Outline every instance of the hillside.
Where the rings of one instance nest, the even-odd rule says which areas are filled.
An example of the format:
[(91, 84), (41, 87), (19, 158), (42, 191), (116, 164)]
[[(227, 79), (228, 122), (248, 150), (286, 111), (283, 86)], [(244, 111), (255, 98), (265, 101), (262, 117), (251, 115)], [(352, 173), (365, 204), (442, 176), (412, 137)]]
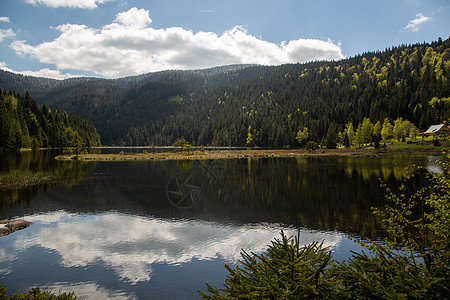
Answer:
[(76, 78), (61, 81), (23, 76), (3, 71), (0, 72), (0, 88), (23, 93), (28, 90), (38, 102), (52, 108), (63, 109), (91, 120), (100, 133), (104, 145), (170, 145), (182, 137), (195, 145), (240, 146), (297, 146), (296, 133), (303, 128), (308, 128), (309, 139), (320, 143), (328, 135), (337, 135), (349, 121), (356, 125), (368, 117), (374, 123), (388, 118), (392, 121), (400, 117), (408, 120), (422, 130), (432, 124), (447, 121), (450, 117), (450, 39), (435, 42), (395, 47), (382, 52), (368, 53), (344, 60), (333, 62), (313, 62), (305, 64), (291, 64), (272, 67), (247, 65), (222, 67), (195, 71), (167, 71), (117, 79)]
[(55, 110), (51, 110), (45, 105), (39, 107), (36, 102), (32, 99), (28, 92), (22, 95), (11, 92), (8, 93), (0, 88), (0, 154), (4, 151), (12, 151), (24, 148), (61, 147), (81, 147), (100, 146), (100, 137), (92, 123), (80, 117), (61, 111)]

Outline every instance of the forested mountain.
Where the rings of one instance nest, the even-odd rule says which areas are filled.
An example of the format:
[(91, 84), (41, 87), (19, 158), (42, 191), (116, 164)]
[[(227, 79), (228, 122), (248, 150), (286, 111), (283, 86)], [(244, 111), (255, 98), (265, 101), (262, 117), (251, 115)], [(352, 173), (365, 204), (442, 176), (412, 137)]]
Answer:
[(348, 59), (332, 62), (313, 62), (305, 64), (291, 64), (272, 67), (262, 66), (232, 66), (193, 71), (168, 71), (118, 79), (79, 78), (60, 81), (30, 78), (2, 71), (0, 75), (0, 87), (22, 92), (29, 90), (38, 101), (54, 109), (63, 109), (90, 119), (98, 129), (104, 145), (170, 145), (181, 137), (195, 145), (250, 146), (298, 146), (297, 133), (304, 128), (308, 128), (308, 139), (321, 143), (328, 136), (337, 136), (350, 121), (355, 127), (368, 117), (374, 123), (388, 118), (391, 122), (399, 118), (413, 122), (421, 131), (430, 126), (450, 119), (450, 39), (435, 42), (395, 47), (381, 52), (367, 53)]
[(56, 110), (52, 111), (45, 104), (40, 108), (27, 92), (24, 96), (12, 92), (8, 92), (0, 90), (0, 152), (5, 151), (17, 150), (21, 148), (62, 147), (100, 146), (100, 137), (92, 123), (77, 116)]

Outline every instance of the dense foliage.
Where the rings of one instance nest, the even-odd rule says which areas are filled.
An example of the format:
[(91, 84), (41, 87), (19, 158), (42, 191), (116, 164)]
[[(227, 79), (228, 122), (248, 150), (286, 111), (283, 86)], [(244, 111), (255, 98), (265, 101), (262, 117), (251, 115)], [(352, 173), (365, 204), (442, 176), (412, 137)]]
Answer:
[[(98, 129), (104, 144), (149, 145), (171, 145), (181, 137), (193, 145), (252, 146), (292, 147), (305, 145), (309, 140), (332, 148), (346, 124), (352, 123), (356, 127), (368, 117), (374, 125), (387, 119), (392, 123), (398, 118), (409, 121), (421, 130), (448, 120), (450, 116), (450, 39), (435, 42), (400, 46), (380, 52), (368, 53), (340, 61), (272, 66), (233, 66), (191, 71), (167, 71), (111, 80), (88, 78), (81, 78), (58, 81), (31, 78), (0, 71), (0, 86), (22, 92), (29, 90), (41, 102), (52, 108), (62, 109), (91, 120)], [(307, 127), (308, 138), (298, 141), (297, 136)]]
[(17, 150), (21, 148), (64, 147), (100, 146), (100, 139), (99, 135), (91, 122), (70, 114), (58, 110), (52, 111), (45, 105), (40, 108), (27, 92), (24, 96), (12, 92), (8, 92), (0, 90), (0, 151), (6, 151)]
[(407, 177), (397, 193), (387, 189), (387, 203), (385, 209), (374, 210), (384, 224), (388, 234), (384, 246), (380, 244), (365, 244), (371, 253), (354, 253), (350, 259), (339, 264), (332, 259), (331, 250), (315, 242), (305, 246), (300, 246), (300, 238), (288, 238), (282, 233), (282, 239), (275, 239), (264, 253), (260, 254), (241, 252), (242, 259), (238, 265), (233, 268), (226, 266), (229, 272), (225, 280), (223, 288), (214, 288), (207, 284), (207, 293), (199, 292), (206, 299), (385, 299), (443, 299), (449, 296), (450, 250), (449, 235), (450, 223), (450, 170), (449, 155), (443, 165), (443, 174), (427, 175), (428, 184), (419, 189), (415, 188), (412, 193), (408, 193), (408, 189), (416, 184), (414, 176)]
[(47, 291), (41, 291), (38, 287), (30, 289), (28, 292), (9, 295), (6, 295), (6, 288), (0, 285), (0, 299), (3, 300), (38, 300), (36, 299), (43, 300), (74, 300), (78, 299), (76, 295), (72, 292), (68, 293), (63, 293), (58, 295), (54, 293)]
[(340, 291), (335, 287), (339, 285), (339, 279), (336, 275), (337, 265), (331, 258), (331, 252), (321, 244), (315, 242), (306, 246), (300, 246), (299, 238), (286, 237), (282, 231), (280, 239), (275, 239), (264, 253), (260, 255), (242, 251), (242, 265), (232, 268), (226, 265), (226, 267), (230, 273), (225, 280), (225, 289), (216, 289), (207, 284), (208, 291), (215, 296), (211, 296), (201, 293), (204, 298), (221, 299), (289, 299), (310, 298), (339, 297)]

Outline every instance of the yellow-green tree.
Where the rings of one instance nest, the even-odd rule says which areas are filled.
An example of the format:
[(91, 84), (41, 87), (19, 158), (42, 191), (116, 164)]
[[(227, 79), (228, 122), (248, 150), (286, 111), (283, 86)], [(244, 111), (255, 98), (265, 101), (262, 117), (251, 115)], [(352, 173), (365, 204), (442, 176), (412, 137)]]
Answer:
[(381, 131), (381, 136), (383, 141), (385, 142), (392, 138), (393, 136), (393, 126), (390, 122), (388, 118), (385, 118)]
[(370, 119), (371, 118), (364, 118), (361, 129), (362, 138), (362, 142), (365, 143), (371, 143), (373, 139), (374, 126)]
[(297, 132), (296, 139), (299, 144), (303, 144), (309, 137), (308, 128), (306, 127), (304, 127), (303, 130), (300, 130)]

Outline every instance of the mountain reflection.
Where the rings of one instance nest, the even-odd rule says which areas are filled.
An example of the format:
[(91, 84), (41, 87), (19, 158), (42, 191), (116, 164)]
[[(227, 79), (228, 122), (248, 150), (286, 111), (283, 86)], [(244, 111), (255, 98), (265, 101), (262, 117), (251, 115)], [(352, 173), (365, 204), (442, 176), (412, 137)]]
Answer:
[[(289, 235), (296, 235), (296, 230), (273, 224), (254, 224), (240, 225), (222, 224), (214, 222), (187, 220), (172, 220), (149, 217), (141, 217), (118, 213), (106, 213), (90, 215), (82, 215), (63, 212), (54, 212), (48, 214), (34, 215), (26, 218), (30, 221), (35, 222), (34, 230), (23, 231), (24, 235), (20, 239), (16, 239), (12, 245), (4, 245), (7, 252), (16, 254), (2, 257), (1, 262), (18, 260), (20, 254), (36, 247), (40, 247), (58, 254), (60, 258), (58, 263), (66, 268), (87, 266), (91, 264), (102, 264), (113, 270), (121, 280), (134, 284), (140, 282), (150, 281), (152, 276), (152, 264), (159, 263), (174, 265), (189, 263), (194, 259), (199, 261), (221, 259), (234, 264), (240, 257), (241, 248), (256, 252), (262, 252), (274, 237), (278, 237), (282, 229)], [(336, 233), (316, 232), (304, 230), (301, 233), (301, 241), (304, 245), (317, 240), (325, 240), (325, 246), (337, 246), (344, 235)]]
[(383, 234), (370, 208), (384, 206), (384, 195), (380, 185), (380, 178), (391, 187), (398, 186), (403, 176), (405, 167), (413, 164), (426, 165), (427, 157), (384, 157), (380, 158), (358, 157), (335, 157), (304, 158), (287, 158), (214, 160), (198, 161), (185, 163), (173, 161), (153, 162), (132, 162), (70, 163), (59, 165), (65, 172), (66, 184), (48, 187), (44, 190), (37, 189), (0, 193), (0, 218), (7, 218), (62, 210), (75, 213), (91, 213), (113, 211), (143, 216), (154, 216), (160, 218), (188, 218), (240, 224), (267, 222), (284, 224), (321, 230), (337, 230), (371, 238), (378, 237)]

